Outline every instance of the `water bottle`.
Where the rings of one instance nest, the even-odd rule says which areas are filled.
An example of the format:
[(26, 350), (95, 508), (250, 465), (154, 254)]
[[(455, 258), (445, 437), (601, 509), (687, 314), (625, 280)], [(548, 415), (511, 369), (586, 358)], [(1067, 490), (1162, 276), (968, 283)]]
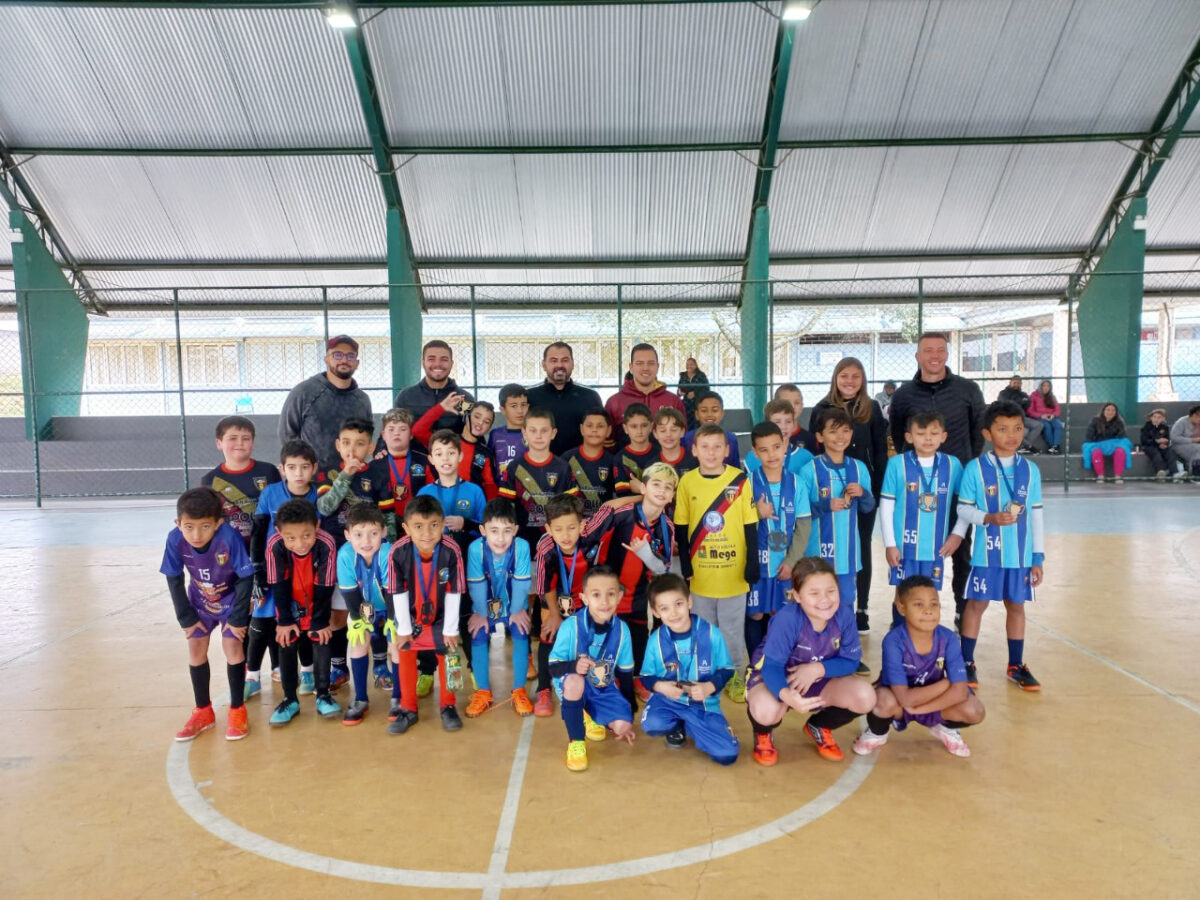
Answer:
[(461, 651), (448, 649), (445, 655), (446, 682), (448, 690), (455, 692), (463, 690), (465, 682)]

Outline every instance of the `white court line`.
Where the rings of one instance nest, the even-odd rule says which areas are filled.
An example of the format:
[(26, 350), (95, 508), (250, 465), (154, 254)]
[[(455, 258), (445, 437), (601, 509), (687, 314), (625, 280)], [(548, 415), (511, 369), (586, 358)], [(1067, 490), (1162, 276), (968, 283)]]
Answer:
[(1061, 633), (1056, 630), (1027, 617), (1028, 622), (1053, 637), (1087, 656), (1138, 683), (1175, 702), (1194, 713), (1200, 715), (1200, 706), (1185, 698), (1142, 677)]
[[(519, 803), (533, 734), (534, 717), (528, 716), (523, 719), (518, 745), (510, 773), (510, 777), (487, 873), (491, 876), (503, 875), (506, 868), (519, 807)], [(483, 891), (483, 900), (499, 900), (501, 887), (498, 882)]]

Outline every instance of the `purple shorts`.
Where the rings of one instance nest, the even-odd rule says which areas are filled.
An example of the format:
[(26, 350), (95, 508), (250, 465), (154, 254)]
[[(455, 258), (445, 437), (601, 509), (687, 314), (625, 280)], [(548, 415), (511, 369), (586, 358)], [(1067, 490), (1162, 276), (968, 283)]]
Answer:
[(228, 619), (231, 609), (224, 610), (221, 614), (215, 614), (203, 609), (196, 609), (193, 605), (193, 610), (196, 614), (204, 630), (203, 634), (193, 634), (192, 637), (199, 637), (212, 634), (218, 625), (221, 625), (221, 638), (232, 638), (236, 636), (229, 630)]
[(912, 715), (906, 712), (899, 717), (893, 719), (892, 724), (896, 731), (903, 731), (911, 723), (916, 723), (929, 728), (943, 723), (943, 719), (940, 712)]
[[(756, 685), (765, 683), (762, 674), (761, 663), (762, 657), (761, 653), (757, 653), (752, 657), (746, 682), (747, 691)], [(830, 679), (826, 678), (820, 678), (811, 685), (803, 695), (806, 698), (818, 696)]]

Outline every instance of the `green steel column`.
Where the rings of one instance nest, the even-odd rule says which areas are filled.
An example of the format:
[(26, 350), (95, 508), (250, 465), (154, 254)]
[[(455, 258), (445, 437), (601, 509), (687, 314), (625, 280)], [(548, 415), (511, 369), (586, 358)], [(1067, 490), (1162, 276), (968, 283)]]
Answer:
[(387, 213), (388, 263), (389, 282), (388, 297), (392, 357), (391, 364), (394, 390), (418, 381), (421, 376), (420, 356), (423, 338), (420, 289), (417, 283), (417, 276), (406, 248), (407, 241), (400, 210), (392, 208)]
[(754, 210), (746, 270), (741, 294), (740, 319), (743, 396), (743, 403), (755, 417), (765, 404), (770, 361), (768, 280), (770, 275), (769, 264), (769, 210), (765, 205)]
[(1099, 259), (1079, 298), (1078, 323), (1086, 392), (1089, 402), (1116, 402), (1128, 421), (1134, 420), (1138, 395), (1139, 360), (1145, 255), (1145, 229), (1134, 229), (1135, 221), (1146, 214), (1146, 197), (1135, 197), (1131, 202), (1128, 210)]
[[(49, 426), (53, 416), (78, 416), (84, 377), (88, 332), (87, 314), (77, 295), (24, 213), (14, 210), (9, 215), (10, 227), (21, 232), (23, 240), (13, 243), (14, 280), (18, 298), (18, 327), (20, 332), (22, 379), (25, 401), (26, 437), (52, 438)], [(31, 386), (36, 386), (38, 399), (33, 403)]]

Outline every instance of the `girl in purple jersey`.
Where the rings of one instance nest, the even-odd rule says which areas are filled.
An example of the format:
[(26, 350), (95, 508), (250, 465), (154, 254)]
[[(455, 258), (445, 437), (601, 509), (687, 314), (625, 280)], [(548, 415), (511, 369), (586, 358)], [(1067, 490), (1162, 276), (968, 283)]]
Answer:
[(829, 563), (817, 558), (804, 558), (794, 567), (789, 602), (771, 619), (766, 638), (751, 658), (746, 707), (755, 735), (754, 759), (767, 767), (778, 762), (771, 732), (783, 719), (789, 708), (803, 714), (812, 713), (804, 727), (822, 757), (836, 761), (844, 757), (831, 731), (870, 711), (875, 704), (875, 692), (867, 682), (853, 677), (863, 656), (852, 605), (840, 606), (837, 578)]

